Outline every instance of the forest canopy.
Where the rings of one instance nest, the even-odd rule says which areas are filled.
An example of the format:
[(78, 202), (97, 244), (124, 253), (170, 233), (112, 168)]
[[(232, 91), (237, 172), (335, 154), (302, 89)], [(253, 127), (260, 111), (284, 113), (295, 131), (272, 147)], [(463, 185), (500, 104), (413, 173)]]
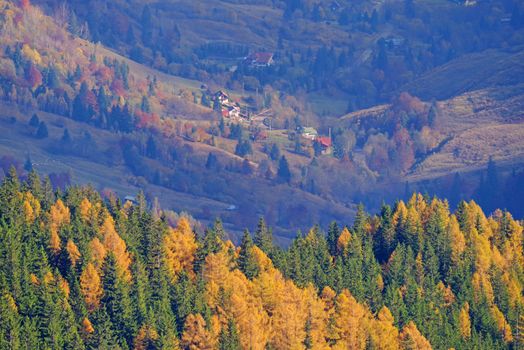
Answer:
[(53, 191), (49, 179), (43, 180), (33, 171), (22, 182), (13, 168), (5, 178), (0, 188), (0, 348), (63, 349), (344, 349), (516, 348), (521, 344), (523, 263), (522, 246), (522, 225), (507, 212), (498, 210), (488, 217), (475, 202), (461, 202), (453, 214), (446, 201), (414, 194), (408, 202), (398, 201), (393, 207), (384, 204), (379, 214), (368, 214), (360, 206), (353, 223), (331, 223), (326, 233), (317, 225), (305, 234), (299, 233), (287, 249), (273, 245), (271, 230), (261, 217), (253, 235), (246, 230), (238, 247), (232, 243), (219, 220), (204, 232), (195, 232), (190, 218), (182, 216), (172, 228), (161, 209), (150, 210), (142, 195), (135, 204), (120, 201), (117, 197), (104, 198), (90, 187), (71, 187), (65, 191)]

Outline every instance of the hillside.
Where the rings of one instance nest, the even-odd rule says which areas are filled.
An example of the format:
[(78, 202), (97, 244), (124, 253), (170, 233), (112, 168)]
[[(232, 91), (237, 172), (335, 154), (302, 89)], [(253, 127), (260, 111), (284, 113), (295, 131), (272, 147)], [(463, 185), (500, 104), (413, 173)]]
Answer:
[[(343, 3), (340, 9), (312, 8), (300, 1), (291, 10), (283, 3), (239, 3), (212, 1), (197, 5), (184, 1), (174, 3), (150, 2), (145, 6), (118, 0), (109, 6), (98, 2), (73, 2), (61, 7), (52, 1), (14, 3), (2, 0), (1, 56), (0, 73), (4, 138), (2, 144), (4, 174), (11, 164), (33, 163), (34, 168), (76, 183), (92, 183), (98, 190), (114, 191), (121, 197), (144, 191), (151, 204), (156, 196), (163, 206), (186, 211), (203, 220), (218, 215), (238, 237), (244, 227), (253, 225), (253, 215), (265, 216), (285, 244), (294, 233), (292, 227), (306, 228), (317, 222), (322, 224), (354, 214), (355, 203), (363, 202), (376, 209), (384, 199), (407, 197), (412, 189), (451, 197), (453, 207), (462, 198), (475, 198), (491, 211), (504, 203), (520, 216), (524, 209), (511, 196), (511, 188), (522, 183), (521, 113), (522, 109), (520, 11), (505, 22), (510, 3), (493, 2), (468, 8), (447, 2), (413, 3), (413, 9), (394, 3)], [(482, 189), (486, 166), (491, 158), (501, 169), (497, 190), (506, 199), (490, 204)], [(274, 50), (273, 63), (261, 68), (245, 62), (243, 56), (258, 50)], [(470, 28), (458, 23), (445, 32), (441, 27), (448, 22), (431, 14), (434, 10), (466, 21)], [(81, 19), (97, 25), (98, 34), (88, 32)], [(426, 45), (414, 28), (432, 39), (431, 48)], [(460, 190), (453, 189), (456, 174), (462, 176)], [(174, 48), (176, 52), (170, 60), (161, 49)], [(478, 43), (483, 38), (499, 44), (485, 47)], [(146, 36), (154, 41), (159, 47), (145, 45)], [(464, 39), (468, 34), (476, 45), (469, 47)], [(89, 42), (98, 36), (107, 46)], [(222, 92), (227, 96), (227, 105), (217, 98)], [(35, 4), (41, 4), (53, 17), (47, 16)], [(222, 36), (229, 36), (228, 44), (221, 47)], [(137, 57), (134, 45), (145, 51)], [(233, 17), (224, 20), (222, 9)], [(492, 24), (491, 30), (485, 29), (485, 20)], [(116, 20), (102, 23), (111, 14)], [(94, 19), (92, 9), (100, 10)]]
[(12, 168), (0, 187), (0, 267), (0, 348), (5, 349), (38, 348), (107, 349), (316, 349), (414, 349), (451, 348), (506, 349), (518, 348), (522, 341), (522, 250), (523, 228), (508, 212), (497, 211), (488, 218), (474, 202), (462, 202), (455, 213), (450, 213), (447, 202), (415, 195), (407, 202), (400, 201), (392, 208), (384, 204), (379, 215), (371, 216), (360, 208), (353, 225), (342, 226), (332, 222), (326, 236), (317, 225), (305, 235), (299, 234), (286, 251), (274, 245), (271, 231), (261, 218), (252, 236), (246, 231), (238, 248), (229, 241), (220, 221), (197, 236), (191, 227), (197, 223), (182, 214), (169, 226), (172, 215), (158, 207), (148, 212), (142, 197), (135, 205), (112, 198), (103, 202), (98, 193), (86, 187), (73, 187), (64, 192), (55, 192), (32, 171), (26, 182), (20, 182)]

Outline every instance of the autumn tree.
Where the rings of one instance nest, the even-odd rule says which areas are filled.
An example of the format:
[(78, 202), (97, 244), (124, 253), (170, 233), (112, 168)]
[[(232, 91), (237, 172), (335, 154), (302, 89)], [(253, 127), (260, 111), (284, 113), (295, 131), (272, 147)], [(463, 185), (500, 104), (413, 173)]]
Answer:
[(176, 281), (180, 272), (184, 270), (191, 275), (193, 274), (193, 264), (197, 248), (197, 244), (193, 232), (187, 219), (183, 217), (179, 221), (175, 229), (170, 229), (168, 234), (164, 238), (164, 242), (165, 262), (169, 272), (173, 281)]
[(100, 304), (100, 299), (103, 293), (101, 283), (101, 279), (93, 264), (89, 262), (86, 267), (82, 273), (80, 279), (80, 283), (82, 294), (89, 311), (92, 312), (98, 308)]

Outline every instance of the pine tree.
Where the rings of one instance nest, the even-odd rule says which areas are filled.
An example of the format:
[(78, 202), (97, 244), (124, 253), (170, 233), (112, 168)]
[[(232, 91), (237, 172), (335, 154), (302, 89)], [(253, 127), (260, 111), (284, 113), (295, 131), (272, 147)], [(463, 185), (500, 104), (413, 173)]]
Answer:
[(110, 320), (114, 328), (115, 335), (120, 339), (125, 342), (120, 345), (125, 346), (132, 343), (131, 335), (135, 332), (135, 327), (133, 317), (133, 311), (129, 294), (129, 289), (127, 284), (119, 275), (117, 269), (118, 269), (117, 260), (112, 252), (106, 256), (103, 268), (103, 296), (101, 301)]
[(220, 333), (219, 340), (218, 348), (221, 350), (240, 350), (241, 346), (238, 331), (234, 321), (231, 317), (227, 322), (227, 327), (223, 327)]
[(239, 268), (249, 279), (253, 279), (258, 275), (259, 271), (258, 266), (252, 255), (252, 249), (254, 245), (250, 234), (248, 230), (245, 230), (242, 238), (240, 248), (238, 260), (238, 264)]
[(289, 167), (288, 162), (285, 156), (282, 156), (279, 161), (277, 175), (277, 177), (281, 183), (289, 183), (291, 180), (291, 173)]
[(340, 230), (337, 223), (335, 221), (330, 224), (327, 237), (327, 241), (329, 252), (332, 256), (333, 256), (337, 255), (338, 249), (337, 251), (337, 246), (340, 233)]
[(43, 121), (41, 121), (35, 134), (37, 138), (42, 139), (47, 138), (49, 134), (48, 131), (46, 123)]
[(264, 218), (260, 216), (254, 236), (254, 244), (267, 254), (271, 255), (273, 248), (273, 237), (271, 229), (267, 228)]

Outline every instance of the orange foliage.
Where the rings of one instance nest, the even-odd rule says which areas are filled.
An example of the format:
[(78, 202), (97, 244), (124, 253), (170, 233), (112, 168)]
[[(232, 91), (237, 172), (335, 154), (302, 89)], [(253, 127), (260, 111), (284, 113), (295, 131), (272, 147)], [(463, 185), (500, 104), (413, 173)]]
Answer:
[(344, 252), (351, 239), (351, 234), (347, 228), (346, 226), (341, 233), (338, 239), (337, 244), (337, 248), (339, 252)]
[(343, 290), (338, 296), (335, 301), (335, 323), (336, 343), (333, 347), (333, 349), (366, 349), (366, 329), (369, 324), (369, 315), (367, 310), (355, 300), (348, 290)]
[(71, 239), (69, 239), (66, 245), (66, 250), (68, 253), (69, 258), (73, 266), (74, 268), (81, 256), (81, 254), (78, 248), (75, 244)]
[(193, 274), (192, 268), (197, 245), (194, 234), (187, 219), (188, 218), (181, 218), (178, 223), (176, 229), (170, 229), (168, 234), (164, 237), (164, 242), (165, 262), (173, 281), (176, 281), (179, 273), (183, 270), (185, 270), (191, 274)]
[(204, 318), (199, 314), (190, 314), (187, 318), (185, 323), (184, 330), (182, 337), (182, 345), (185, 349), (194, 350), (210, 350), (215, 349), (215, 341), (213, 337), (208, 329), (206, 329), (206, 324)]
[(119, 271), (122, 277), (127, 281), (131, 281), (131, 273), (129, 268), (131, 263), (131, 259), (129, 254), (126, 249), (126, 245), (123, 239), (119, 236), (114, 227), (114, 221), (111, 216), (107, 216), (100, 230), (103, 238), (103, 244), (106, 249), (114, 254)]
[(148, 344), (157, 340), (158, 338), (158, 334), (156, 330), (152, 327), (147, 325), (143, 325), (140, 329), (134, 341), (134, 349), (137, 350), (144, 350), (148, 349)]
[(79, 209), (80, 215), (83, 220), (87, 221), (89, 217), (90, 211), (92, 207), (92, 205), (88, 199), (86, 198), (84, 198), (80, 204)]
[(102, 267), (103, 262), (107, 253), (107, 250), (97, 237), (95, 237), (90, 243), (89, 245), (91, 253), (91, 256), (93, 263), (98, 269)]
[(100, 301), (103, 291), (101, 285), (101, 281), (100, 277), (93, 264), (89, 263), (84, 270), (81, 275), (80, 280), (80, 285), (82, 293), (88, 309), (91, 313), (99, 307)]
[(404, 349), (409, 350), (431, 350), (432, 347), (428, 340), (421, 334), (414, 323), (411, 320), (403, 329), (401, 333), (399, 338), (402, 343)]
[(64, 225), (70, 223), (70, 213), (69, 208), (65, 207), (64, 203), (59, 199), (58, 199), (55, 204), (51, 207), (49, 215), (50, 229), (50, 239), (49, 246), (53, 253), (58, 253), (61, 249), (60, 244), (61, 246), (60, 238), (58, 234), (58, 230)]
[(33, 223), (36, 218), (40, 215), (40, 210), (41, 208), (40, 203), (30, 192), (26, 192), (24, 195), (25, 199), (23, 205), (24, 216), (27, 223), (29, 224)]
[(94, 332), (94, 329), (91, 322), (90, 321), (87, 317), (85, 317), (82, 322), (82, 328), (85, 333), (90, 334)]

